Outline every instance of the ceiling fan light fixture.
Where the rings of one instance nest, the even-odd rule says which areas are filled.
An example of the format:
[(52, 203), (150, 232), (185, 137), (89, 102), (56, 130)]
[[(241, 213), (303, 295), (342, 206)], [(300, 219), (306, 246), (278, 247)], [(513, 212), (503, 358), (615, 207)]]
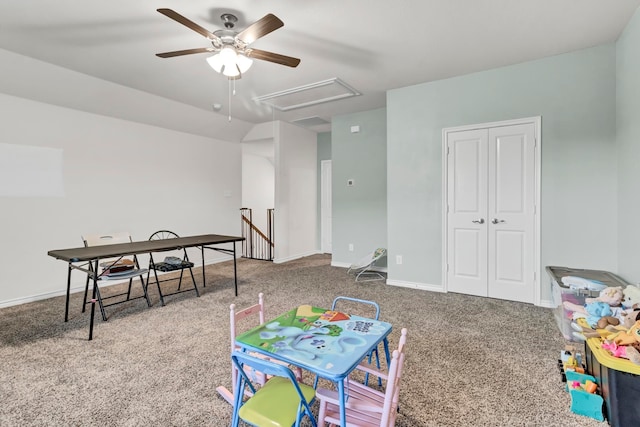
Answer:
[(240, 70), (236, 64), (231, 64), (233, 65), (225, 65), (223, 69), (222, 74), (228, 77), (237, 77), (241, 75)]
[(226, 46), (221, 51), (210, 57), (207, 60), (210, 66), (217, 72), (229, 77), (237, 77), (248, 70), (254, 61), (242, 53), (238, 54), (234, 48), (230, 46)]
[(238, 54), (236, 59), (236, 63), (240, 71), (240, 73), (244, 73), (249, 70), (253, 63), (253, 60), (247, 57), (246, 55), (242, 54)]
[(209, 64), (216, 72), (221, 73), (222, 71), (223, 65), (224, 65), (219, 53), (216, 53), (216, 54), (206, 59)]
[(236, 63), (237, 53), (235, 49), (231, 46), (226, 46), (222, 48), (222, 49), (219, 53), (221, 59), (224, 65), (227, 66), (232, 65)]
[[(273, 14), (268, 14), (238, 33), (234, 29), (237, 18), (233, 14), (227, 13), (221, 15), (225, 29), (211, 32), (173, 10), (161, 7), (158, 12), (198, 33), (211, 42), (212, 47), (199, 48), (160, 53), (155, 54), (161, 58), (169, 58), (178, 56), (212, 52), (216, 53), (207, 60), (211, 67), (217, 72), (229, 77), (238, 77), (250, 68), (254, 59), (266, 61), (295, 68), (300, 63), (300, 59), (258, 49), (250, 48), (249, 45), (258, 39), (282, 27), (284, 23)], [(247, 55), (247, 51), (251, 54), (251, 58)]]

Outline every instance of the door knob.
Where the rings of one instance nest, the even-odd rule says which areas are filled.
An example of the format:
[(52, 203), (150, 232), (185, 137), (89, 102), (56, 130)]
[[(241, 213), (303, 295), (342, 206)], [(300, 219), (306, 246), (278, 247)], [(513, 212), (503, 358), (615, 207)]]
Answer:
[(496, 218), (494, 218), (491, 222), (494, 224), (503, 223), (506, 221), (504, 220), (499, 220)]
[(482, 218), (481, 218), (477, 220), (472, 220), (473, 223), (482, 224), (484, 223), (484, 219)]

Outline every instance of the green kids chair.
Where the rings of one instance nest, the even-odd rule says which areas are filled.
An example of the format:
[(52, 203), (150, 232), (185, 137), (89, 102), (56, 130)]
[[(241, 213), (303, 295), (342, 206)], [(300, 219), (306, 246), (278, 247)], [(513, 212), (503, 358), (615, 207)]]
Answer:
[[(260, 427), (264, 426), (283, 427), (299, 427), (302, 419), (307, 415), (313, 427), (318, 427), (311, 411), (310, 405), (315, 398), (315, 389), (305, 384), (299, 383), (291, 369), (285, 366), (238, 351), (234, 351), (231, 356), (232, 361), (238, 372), (237, 384), (234, 393), (234, 405), (232, 423), (232, 427), (237, 427), (240, 419), (251, 425)], [(271, 377), (262, 387), (256, 390), (245, 370), (248, 366)], [(246, 400), (244, 400), (246, 386), (250, 388), (253, 395)]]

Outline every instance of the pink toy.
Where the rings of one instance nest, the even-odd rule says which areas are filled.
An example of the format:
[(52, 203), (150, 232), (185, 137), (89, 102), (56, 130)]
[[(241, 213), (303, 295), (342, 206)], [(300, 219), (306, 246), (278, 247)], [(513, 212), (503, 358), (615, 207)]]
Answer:
[(615, 357), (624, 358), (629, 360), (635, 364), (640, 365), (640, 353), (633, 347), (629, 346), (619, 345), (612, 341), (604, 341), (601, 346), (604, 349), (608, 351)]
[(624, 346), (619, 346), (614, 342), (604, 341), (601, 346), (604, 349), (609, 351), (613, 356), (618, 357), (625, 357), (626, 355), (626, 347)]

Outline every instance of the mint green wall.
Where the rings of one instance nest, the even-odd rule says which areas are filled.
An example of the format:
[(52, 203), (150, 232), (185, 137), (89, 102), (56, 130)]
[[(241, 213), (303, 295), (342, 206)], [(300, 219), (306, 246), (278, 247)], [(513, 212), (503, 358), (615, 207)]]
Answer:
[[(386, 117), (386, 109), (378, 109), (354, 114), (332, 117), (331, 145), (332, 161), (332, 200), (333, 204), (332, 221), (332, 262), (337, 265), (348, 264), (358, 260), (377, 247), (387, 247), (387, 218), (386, 214), (387, 192), (387, 175), (386, 140), (387, 136)], [(360, 126), (360, 133), (351, 133), (351, 126)], [(354, 179), (354, 186), (347, 187), (347, 179)], [(350, 252), (348, 248), (349, 243), (354, 243), (354, 251)]]
[(331, 132), (325, 132), (321, 133), (318, 133), (317, 138), (317, 148), (318, 166), (320, 165), (320, 161), (325, 160), (331, 160)]
[(541, 253), (542, 300), (549, 299), (549, 280), (544, 270), (545, 264), (611, 270), (617, 268), (617, 244), (615, 124), (615, 45), (611, 44), (544, 59), (454, 78), (389, 91), (387, 95), (387, 127), (388, 185), (387, 190), (389, 259), (402, 254), (404, 264), (389, 263), (389, 281), (441, 286), (442, 279), (442, 128), (536, 116), (542, 116)]
[(321, 172), (322, 174), (321, 163), (324, 160), (331, 160), (331, 133), (329, 132), (317, 133), (317, 208), (317, 228), (316, 226), (317, 234), (318, 250), (321, 250), (321, 195)]
[(618, 248), (619, 258), (619, 274), (632, 283), (640, 283), (640, 54), (640, 8), (632, 18), (617, 43), (617, 86), (616, 91), (618, 155), (618, 180), (619, 220), (618, 224), (619, 244)]

